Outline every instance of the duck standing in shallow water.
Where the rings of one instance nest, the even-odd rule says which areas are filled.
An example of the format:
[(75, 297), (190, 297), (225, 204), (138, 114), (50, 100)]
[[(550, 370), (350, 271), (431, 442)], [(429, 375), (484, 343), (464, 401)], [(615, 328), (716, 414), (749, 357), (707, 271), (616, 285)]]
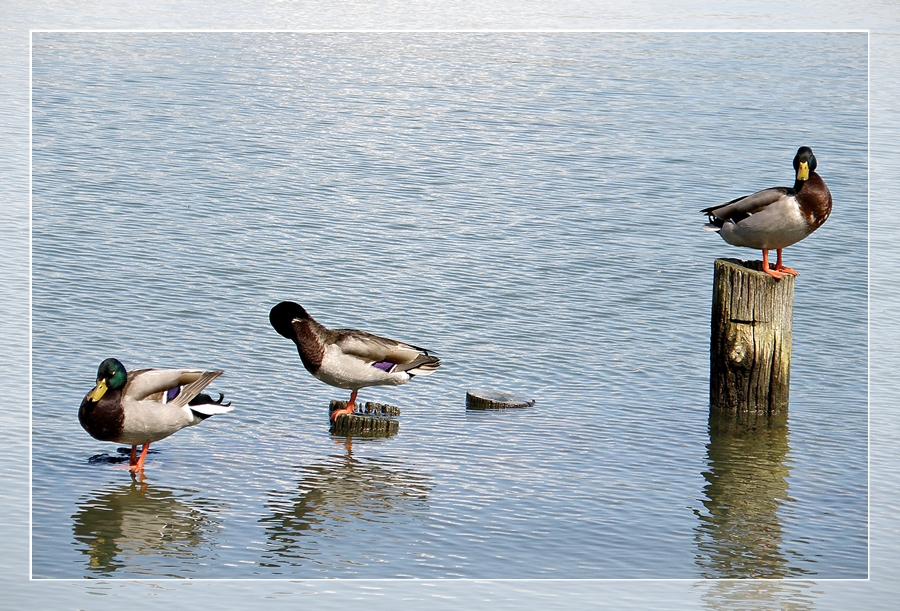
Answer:
[[(817, 161), (811, 149), (806, 146), (799, 148), (793, 162), (795, 181), (793, 188), (779, 187), (771, 188), (715, 206), (701, 210), (710, 220), (703, 228), (719, 233), (725, 241), (732, 245), (749, 247), (762, 250), (763, 260), (762, 270), (777, 280), (788, 274), (796, 276), (798, 272), (782, 264), (782, 249), (804, 239), (826, 221), (832, 210), (832, 197), (823, 179), (816, 173)], [(774, 269), (769, 268), (768, 253), (771, 249), (777, 250), (777, 259)]]
[[(229, 404), (222, 404), (223, 394), (216, 400), (200, 392), (224, 371), (218, 370), (209, 371), (182, 369), (144, 369), (127, 372), (121, 361), (109, 357), (101, 363), (98, 369), (96, 385), (84, 398), (79, 409), (79, 420), (83, 428), (95, 439), (132, 445), (129, 469), (133, 472), (142, 471), (150, 443), (163, 439), (183, 428), (195, 425), (212, 415), (225, 413), (233, 409)], [(138, 444), (143, 444), (140, 458), (135, 457)]]
[(270, 323), (277, 332), (295, 343), (304, 366), (316, 378), (332, 386), (353, 391), (345, 409), (333, 411), (331, 418), (335, 421), (339, 415), (353, 413), (358, 390), (364, 387), (380, 385), (403, 385), (416, 375), (430, 375), (440, 366), (440, 360), (421, 348), (354, 329), (328, 329), (311, 317), (302, 306), (293, 302), (281, 302), (272, 308), (269, 315)]

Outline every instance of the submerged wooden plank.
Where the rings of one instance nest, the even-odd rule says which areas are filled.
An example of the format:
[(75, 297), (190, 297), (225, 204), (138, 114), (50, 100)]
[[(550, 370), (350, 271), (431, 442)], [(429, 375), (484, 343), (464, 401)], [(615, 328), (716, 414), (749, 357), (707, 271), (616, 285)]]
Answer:
[(476, 410), (483, 410), (532, 407), (535, 403), (535, 400), (513, 394), (508, 392), (492, 390), (479, 390), (469, 390), (466, 395), (466, 405), (467, 409)]

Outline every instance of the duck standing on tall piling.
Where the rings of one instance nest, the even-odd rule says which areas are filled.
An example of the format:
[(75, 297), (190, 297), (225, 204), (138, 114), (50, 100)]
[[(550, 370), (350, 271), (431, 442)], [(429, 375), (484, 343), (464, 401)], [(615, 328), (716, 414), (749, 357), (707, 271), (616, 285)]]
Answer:
[[(832, 210), (832, 196), (824, 181), (816, 172), (817, 160), (811, 148), (804, 146), (799, 148), (794, 158), (795, 182), (793, 187), (774, 187), (719, 205), (706, 208), (700, 212), (708, 215), (709, 223), (703, 228), (719, 233), (725, 241), (732, 245), (749, 247), (762, 250), (763, 260), (762, 271), (778, 280), (786, 274), (799, 275), (797, 271), (782, 265), (782, 249), (798, 242), (808, 236), (826, 221)], [(769, 267), (768, 250), (777, 250), (777, 259), (774, 269)]]

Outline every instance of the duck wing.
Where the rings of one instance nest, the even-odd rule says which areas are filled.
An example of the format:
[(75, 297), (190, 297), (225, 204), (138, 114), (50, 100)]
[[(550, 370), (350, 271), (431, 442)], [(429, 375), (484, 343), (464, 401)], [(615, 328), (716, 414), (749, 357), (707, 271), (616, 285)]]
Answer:
[(334, 342), (343, 353), (371, 362), (388, 362), (400, 365), (407, 365), (413, 363), (420, 357), (429, 354), (427, 350), (416, 346), (382, 337), (358, 330), (341, 329), (334, 331), (336, 335)]
[(224, 373), (221, 369), (212, 371), (179, 369), (145, 369), (128, 372), (128, 381), (124, 389), (125, 396), (136, 401), (146, 400), (155, 394), (164, 392), (177, 387), (181, 387), (179, 394), (168, 404), (175, 407), (184, 407), (215, 379)]
[(712, 223), (718, 226), (724, 221), (739, 222), (744, 219), (763, 210), (787, 195), (791, 190), (785, 187), (775, 187), (760, 191), (751, 195), (737, 198), (727, 203), (707, 208), (701, 211), (709, 216)]

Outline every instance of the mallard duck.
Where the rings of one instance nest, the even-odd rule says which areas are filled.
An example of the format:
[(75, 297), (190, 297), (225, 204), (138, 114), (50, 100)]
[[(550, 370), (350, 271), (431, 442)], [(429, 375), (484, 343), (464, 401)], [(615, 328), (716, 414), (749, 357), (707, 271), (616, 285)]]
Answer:
[[(79, 410), (79, 420), (83, 428), (95, 439), (132, 445), (130, 465), (131, 472), (142, 471), (150, 443), (166, 438), (182, 428), (195, 425), (210, 416), (231, 411), (231, 403), (223, 404), (224, 395), (215, 400), (200, 391), (224, 372), (220, 370), (207, 371), (184, 369), (144, 369), (127, 372), (122, 363), (114, 358), (107, 358), (99, 365), (95, 387), (84, 397)], [(140, 458), (135, 457), (138, 444), (143, 444)]]
[[(793, 161), (795, 172), (795, 182), (793, 188), (775, 187), (760, 191), (751, 195), (735, 199), (727, 203), (701, 210), (708, 215), (709, 223), (703, 228), (719, 233), (725, 241), (732, 245), (749, 247), (762, 250), (763, 262), (762, 270), (777, 280), (788, 274), (796, 276), (798, 272), (782, 264), (782, 249), (798, 242), (808, 236), (826, 221), (832, 209), (832, 197), (823, 179), (815, 172), (817, 160), (810, 147), (800, 147)], [(777, 261), (773, 270), (769, 266), (768, 253), (771, 249), (777, 250)]]
[(313, 376), (329, 385), (352, 391), (347, 407), (332, 412), (332, 420), (343, 414), (353, 413), (359, 389), (370, 386), (404, 384), (417, 375), (427, 375), (432, 373), (440, 366), (440, 360), (425, 349), (353, 329), (328, 329), (312, 318), (302, 306), (293, 302), (281, 302), (272, 308), (269, 315), (270, 323), (277, 332), (295, 343), (304, 366)]

